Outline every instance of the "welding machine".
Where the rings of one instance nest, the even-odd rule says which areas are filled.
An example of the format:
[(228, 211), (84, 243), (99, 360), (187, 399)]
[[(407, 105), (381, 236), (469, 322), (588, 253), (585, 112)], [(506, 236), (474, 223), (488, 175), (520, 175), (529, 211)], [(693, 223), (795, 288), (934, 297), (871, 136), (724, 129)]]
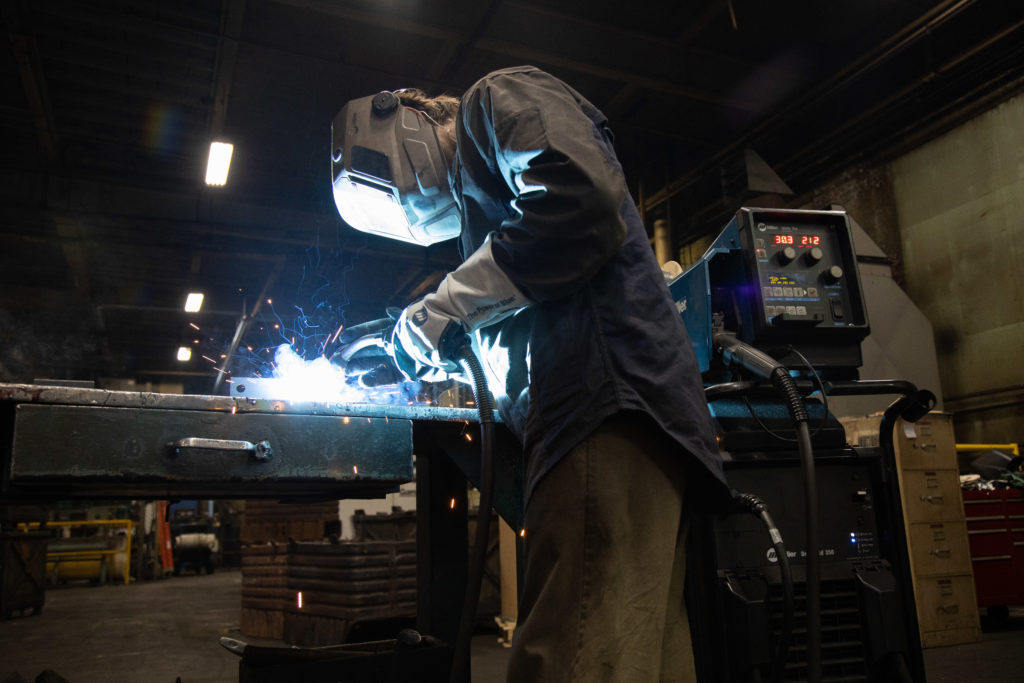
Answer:
[[(774, 680), (925, 681), (897, 478), (891, 447), (891, 431), (897, 417), (915, 421), (934, 404), (934, 396), (903, 381), (857, 381), (861, 342), (870, 331), (846, 212), (741, 208), (700, 260), (669, 284), (697, 355), (731, 488), (743, 494), (736, 511), (703, 516), (690, 528), (687, 591), (695, 655), (701, 683)], [(842, 426), (828, 408), (829, 395), (891, 394), (899, 397), (885, 412), (878, 449), (848, 447)]]

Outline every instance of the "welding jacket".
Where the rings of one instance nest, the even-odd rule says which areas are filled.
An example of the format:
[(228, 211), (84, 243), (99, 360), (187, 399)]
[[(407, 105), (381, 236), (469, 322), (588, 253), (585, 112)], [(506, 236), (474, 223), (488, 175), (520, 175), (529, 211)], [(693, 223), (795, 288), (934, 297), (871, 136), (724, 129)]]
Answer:
[(463, 95), (456, 125), (457, 152), (452, 166), (452, 186), (463, 215), (460, 249), (464, 259), (481, 247), (491, 232), (493, 260), (533, 305), (497, 323), (477, 330), (476, 339), (502, 419), (522, 441), (525, 455), (525, 501), (538, 482), (563, 456), (612, 414), (628, 410), (645, 412), (681, 445), (680, 458), (689, 454), (709, 472), (713, 490), (727, 491), (695, 357), (683, 323), (670, 295), (617, 160), (604, 115), (570, 86), (531, 66), (495, 71), (479, 81)]

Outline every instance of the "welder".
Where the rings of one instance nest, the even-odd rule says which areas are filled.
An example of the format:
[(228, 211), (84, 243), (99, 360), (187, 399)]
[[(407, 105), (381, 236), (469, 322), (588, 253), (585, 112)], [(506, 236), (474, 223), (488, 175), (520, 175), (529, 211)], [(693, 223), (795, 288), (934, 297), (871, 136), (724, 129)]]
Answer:
[(689, 626), (683, 595), (685, 543), (688, 515), (723, 501), (728, 495), (694, 353), (625, 182), (605, 116), (571, 86), (538, 69), (526, 66), (493, 71), (460, 97), (429, 97), (419, 90), (388, 91), (349, 102), (334, 121), (333, 191), (342, 218), (355, 229), (423, 245), (458, 237), (463, 261), (432, 293), (408, 306), (399, 316), (392, 339), (396, 364), (409, 377), (433, 379), (458, 371), (453, 355), (469, 334), (483, 362), (502, 419), (521, 440), (525, 462), (525, 576), (508, 673), (509, 681), (695, 681)]

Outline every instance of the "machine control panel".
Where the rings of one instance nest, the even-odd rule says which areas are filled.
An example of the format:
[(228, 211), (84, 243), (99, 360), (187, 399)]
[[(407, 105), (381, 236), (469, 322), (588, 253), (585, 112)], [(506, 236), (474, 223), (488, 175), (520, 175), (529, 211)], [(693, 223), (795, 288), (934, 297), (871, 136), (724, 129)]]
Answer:
[(829, 210), (819, 211), (744, 207), (737, 211), (703, 256), (669, 284), (706, 381), (724, 381), (728, 372), (714, 366), (713, 337), (718, 330), (729, 330), (744, 342), (764, 350), (791, 368), (805, 368), (807, 362), (835, 377), (850, 378), (861, 364), (860, 343), (869, 332), (869, 328), (849, 220), (844, 211)]
[(761, 219), (752, 227), (751, 234), (764, 321), (773, 326), (820, 324), (843, 327), (861, 322), (852, 316), (850, 297), (845, 282), (845, 259), (834, 224), (787, 220), (782, 216)]

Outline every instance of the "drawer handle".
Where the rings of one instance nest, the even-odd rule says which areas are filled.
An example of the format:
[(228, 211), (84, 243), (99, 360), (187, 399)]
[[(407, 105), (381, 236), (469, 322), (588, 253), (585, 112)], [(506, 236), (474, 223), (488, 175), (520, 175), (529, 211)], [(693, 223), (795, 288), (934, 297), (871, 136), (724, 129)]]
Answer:
[(927, 450), (933, 450), (938, 446), (934, 443), (928, 443), (922, 444), (914, 443), (912, 447), (916, 449)]
[(933, 549), (929, 551), (929, 554), (933, 555), (937, 557), (946, 558), (950, 557), (951, 553), (950, 549)]
[(937, 610), (941, 613), (950, 614), (955, 614), (959, 612), (958, 604), (953, 604), (949, 605), (939, 605)]
[(928, 496), (921, 496), (920, 499), (921, 501), (934, 504), (941, 504), (945, 501), (942, 495), (930, 495)]
[(216, 450), (236, 452), (240, 451), (247, 452), (259, 461), (266, 461), (272, 457), (272, 450), (270, 442), (266, 440), (255, 442), (194, 437), (180, 439), (170, 444), (172, 451), (176, 454), (183, 450), (190, 449), (199, 449)]

